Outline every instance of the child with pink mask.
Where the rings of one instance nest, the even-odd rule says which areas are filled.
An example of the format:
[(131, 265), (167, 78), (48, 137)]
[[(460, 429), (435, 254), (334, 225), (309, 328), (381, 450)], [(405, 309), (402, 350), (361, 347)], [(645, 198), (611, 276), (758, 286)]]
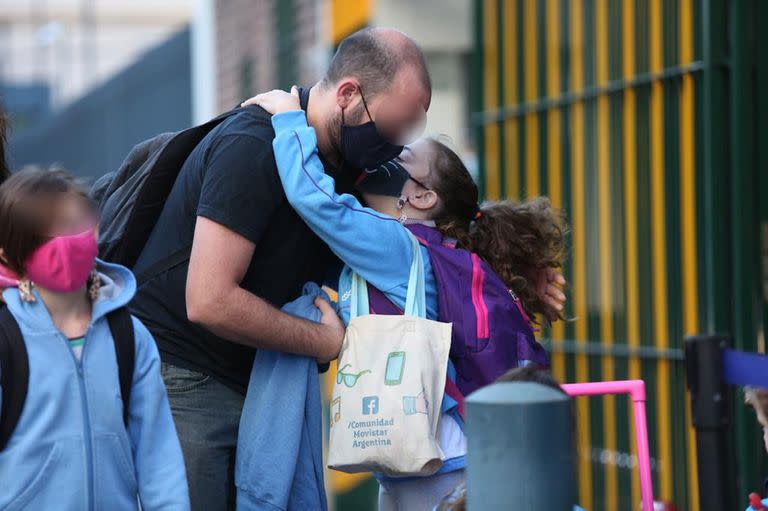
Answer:
[(190, 508), (184, 463), (161, 376), (159, 355), (148, 330), (125, 309), (135, 292), (137, 283), (128, 269), (97, 260), (97, 221), (93, 205), (64, 172), (29, 169), (13, 175), (0, 186), (0, 287), (6, 288), (2, 295), (5, 305), (0, 304), (0, 508), (6, 510), (27, 509), (90, 510), (185, 510)]

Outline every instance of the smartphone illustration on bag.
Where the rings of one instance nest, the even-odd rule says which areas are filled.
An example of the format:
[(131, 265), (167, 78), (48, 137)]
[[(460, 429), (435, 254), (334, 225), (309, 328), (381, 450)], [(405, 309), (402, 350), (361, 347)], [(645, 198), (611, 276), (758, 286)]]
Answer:
[(405, 352), (401, 351), (399, 352), (391, 352), (388, 356), (385, 373), (385, 384), (389, 386), (400, 385), (402, 381), (403, 371), (404, 373)]

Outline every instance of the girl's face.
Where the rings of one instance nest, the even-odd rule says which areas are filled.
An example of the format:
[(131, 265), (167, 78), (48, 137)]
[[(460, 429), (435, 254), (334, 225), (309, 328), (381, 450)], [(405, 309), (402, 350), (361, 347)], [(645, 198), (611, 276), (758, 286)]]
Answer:
[[(434, 156), (433, 143), (428, 139), (422, 138), (411, 144), (404, 146), (403, 150), (395, 160), (404, 168), (413, 179), (406, 180), (401, 191), (401, 195), (410, 199), (423, 196), (428, 189), (424, 187), (429, 180), (431, 172), (431, 162)], [(387, 212), (395, 201), (392, 197), (367, 193), (363, 193), (363, 198), (370, 207), (381, 212)], [(423, 207), (419, 209), (430, 209)]]
[(432, 143), (427, 139), (420, 139), (413, 143), (404, 147), (400, 155), (396, 158), (412, 177), (421, 182), (425, 182), (428, 178), (430, 174), (430, 163), (433, 157), (433, 152)]
[(97, 225), (95, 212), (92, 207), (86, 199), (78, 194), (72, 193), (63, 193), (57, 204), (54, 208), (54, 219), (48, 236), (64, 236), (83, 233), (89, 229), (93, 228)]

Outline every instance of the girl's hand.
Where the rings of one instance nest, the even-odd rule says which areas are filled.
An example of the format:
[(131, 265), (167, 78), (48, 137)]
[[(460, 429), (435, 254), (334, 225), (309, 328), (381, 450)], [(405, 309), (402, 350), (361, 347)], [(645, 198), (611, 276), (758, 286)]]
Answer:
[(559, 314), (563, 312), (566, 299), (566, 295), (562, 292), (562, 288), (566, 286), (566, 281), (562, 273), (552, 268), (547, 268), (540, 272), (536, 288), (540, 299), (550, 310), (546, 315), (550, 321), (557, 321)]
[(300, 101), (297, 87), (293, 86), (290, 93), (277, 89), (257, 95), (243, 102), (240, 106), (258, 105), (271, 114), (276, 114), (291, 111), (300, 110)]

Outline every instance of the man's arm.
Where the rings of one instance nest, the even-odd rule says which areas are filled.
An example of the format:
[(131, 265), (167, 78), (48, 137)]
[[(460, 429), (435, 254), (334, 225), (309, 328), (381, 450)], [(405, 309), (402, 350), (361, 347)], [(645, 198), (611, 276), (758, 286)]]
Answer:
[(253, 347), (311, 356), (324, 362), (336, 358), (340, 350), (344, 334), (344, 327), (329, 304), (323, 300), (315, 301), (323, 314), (323, 322), (318, 324), (296, 318), (278, 310), (264, 300), (240, 287), (255, 250), (255, 244), (244, 237), (205, 217), (197, 216), (186, 287), (186, 300), (187, 314), (190, 321), (200, 324), (218, 336)]

